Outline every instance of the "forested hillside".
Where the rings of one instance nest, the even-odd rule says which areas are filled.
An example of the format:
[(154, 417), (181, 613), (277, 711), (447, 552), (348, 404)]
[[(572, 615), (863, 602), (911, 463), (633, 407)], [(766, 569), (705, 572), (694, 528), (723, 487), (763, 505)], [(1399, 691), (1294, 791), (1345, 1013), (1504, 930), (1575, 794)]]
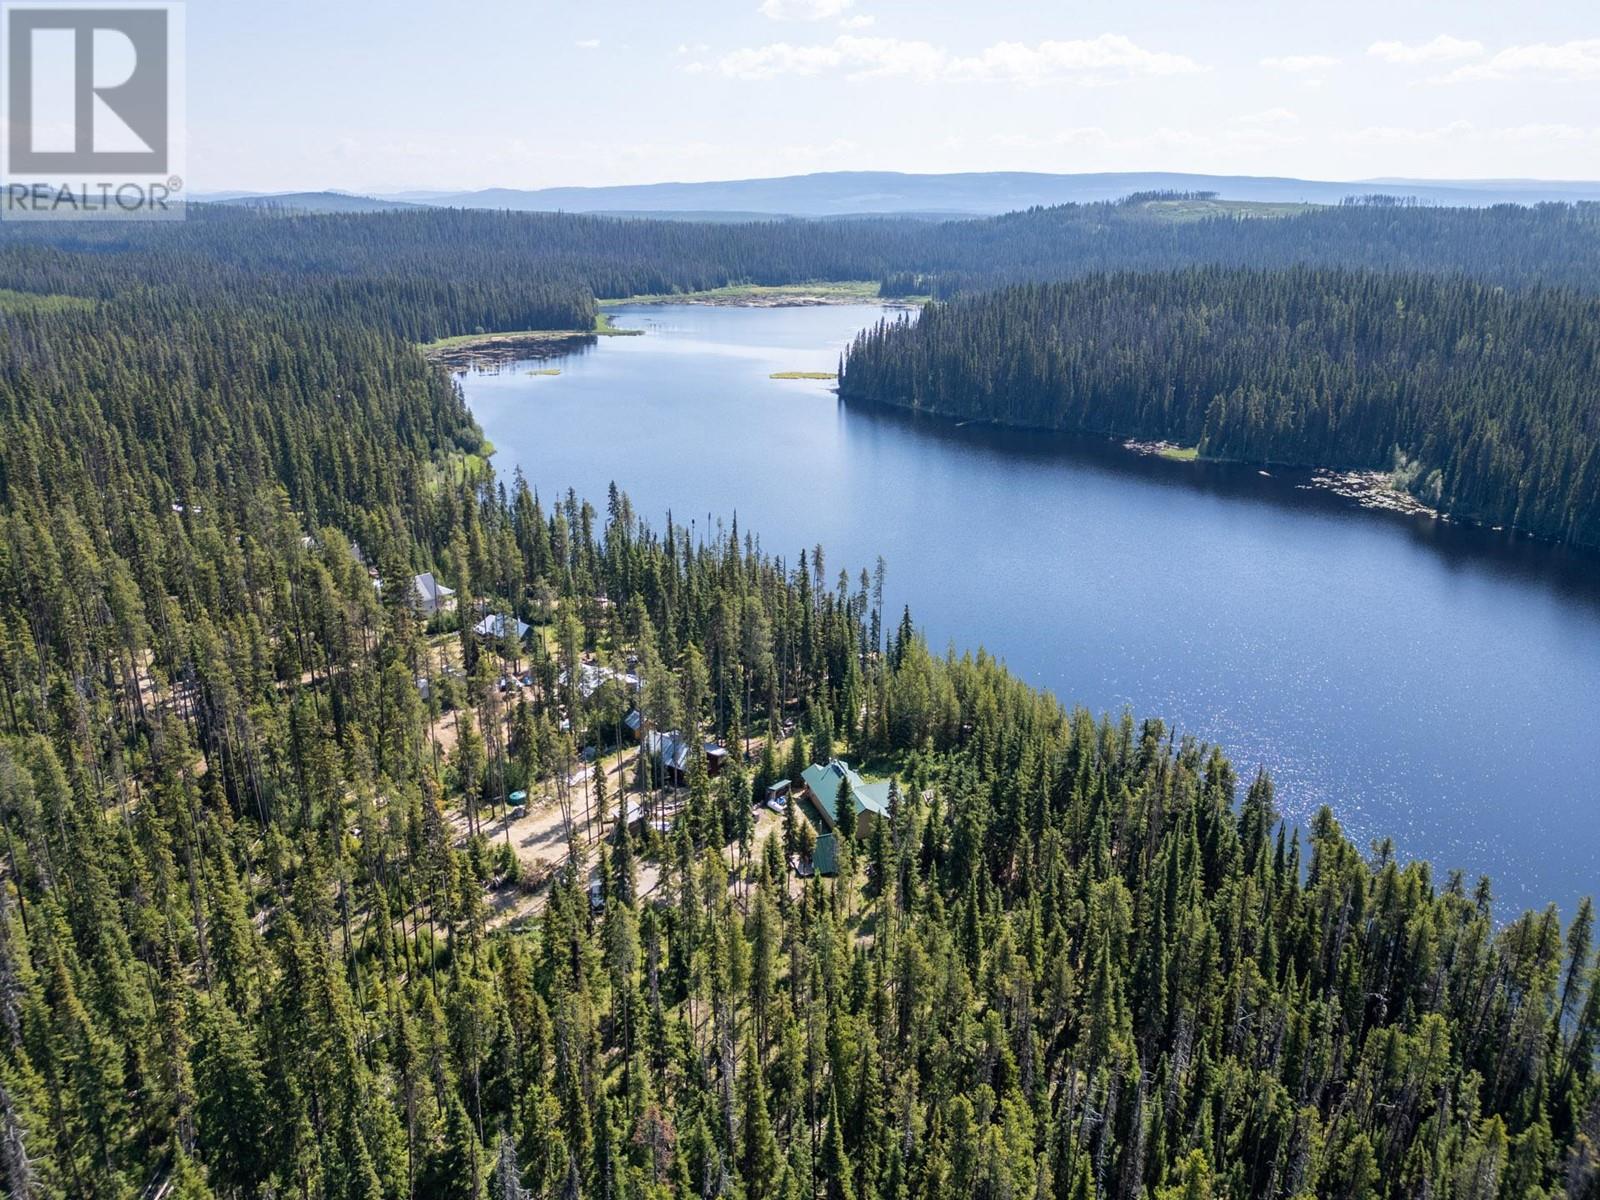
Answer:
[(1120, 204), (1070, 205), (981, 220), (934, 223), (914, 220), (786, 221), (716, 224), (544, 214), (435, 210), (366, 214), (288, 215), (226, 207), (197, 207), (187, 221), (144, 226), (110, 223), (8, 225), (0, 229), (0, 267), (7, 286), (23, 291), (109, 298), (134, 285), (191, 296), (256, 297), (383, 327), (417, 342), (454, 334), (531, 329), (589, 329), (594, 322), (594, 299), (708, 289), (734, 284), (774, 285), (834, 280), (880, 280), (888, 293), (949, 296), (1018, 281), (1065, 279), (1107, 270), (1161, 270), (1201, 265), (1274, 266), (1308, 264), (1470, 275), (1500, 286), (1563, 285), (1592, 292), (1600, 278), (1600, 205), (1440, 209), (1374, 204), (1317, 209), (1286, 217), (1241, 217), (1227, 207), (1202, 204), (1181, 219), (1148, 198)]
[(1215, 459), (1396, 470), (1396, 481), (1428, 504), (1462, 516), (1582, 545), (1600, 546), (1600, 304), (1587, 296), (1552, 289), (1515, 295), (1466, 279), (1299, 269), (1276, 272), (1210, 269), (1165, 274), (1100, 276), (1064, 284), (1019, 286), (926, 308), (919, 319), (882, 324), (858, 337), (843, 366), (842, 397), (1022, 427), (1174, 440)]
[(1193, 218), (1175, 219), (1159, 199), (1111, 205), (1060, 206), (943, 227), (955, 236), (936, 239), (958, 250), (927, 270), (935, 276), (941, 297), (1009, 282), (1070, 278), (1096, 272), (1173, 270), (1208, 265), (1266, 268), (1308, 265), (1436, 274), (1466, 274), (1492, 284), (1511, 287), (1564, 286), (1593, 291), (1600, 254), (1600, 204), (1505, 206), (1479, 210), (1393, 205), (1376, 196), (1373, 203), (1321, 208), (1275, 218), (1240, 217), (1223, 205), (1208, 217), (1208, 204), (1196, 205)]
[[(458, 393), (401, 340), (534, 302), (512, 261), (482, 287), (448, 290), (448, 238), (410, 274), (378, 234), (454, 218), (203, 221), (146, 247), (5, 240), (12, 286), (94, 297), (91, 304), (0, 299), (0, 1187), (14, 1199), (662, 1200), (1086, 1200), (1090, 1197), (1594, 1197), (1600, 1194), (1600, 991), (1590, 907), (1495, 915), (1489, 888), (1356, 849), (1326, 812), (1301, 831), (1279, 821), (1270, 779), (1238, 780), (1223, 754), (1152, 724), (1065, 711), (984, 657), (933, 658), (906, 615), (882, 613), (881, 578), (836, 569), (821, 548), (773, 559), (747, 534), (646, 528), (619, 490), (600, 513), (574, 496), (545, 504), (519, 480), (495, 481)], [(1307, 274), (1306, 320), (1342, 312), (1312, 361), (1340, 371), (1352, 346), (1393, 377), (1445, 345), (1435, 326), (1526, 336), (1575, 373), (1588, 303), (1537, 293), (1523, 318), (1480, 289)], [(810, 827), (752, 808), (764, 785), (838, 753), (895, 782), (887, 817), (841, 847), (837, 876), (804, 878)], [(1268, 277), (1214, 273), (1008, 294), (988, 305), (1097, 297), (1111, 329), (1139, 286), (1194, 301), (1150, 308), (1164, 336), (1198, 323), (1207, 281), (1232, 280), (1258, 314), (1282, 313)], [(620, 720), (636, 704), (646, 729), (715, 736), (736, 752), (715, 780), (697, 750), (680, 788), (632, 748)], [(422, 622), (410, 577), (429, 569), (455, 590), (456, 611)], [(531, 860), (511, 834), (514, 804), (549, 817), (548, 859)], [(471, 634), (480, 613), (511, 613), (534, 624), (526, 642)], [(913, 345), (910, 331), (875, 335), (847, 374)], [(983, 313), (982, 305), (933, 310), (931, 334)], [(580, 685), (587, 659), (619, 673), (592, 690)], [(1419, 335), (1379, 319), (1402, 299)], [(1244, 324), (1219, 296), (1204, 319)], [(331, 255), (296, 286), (310, 249)], [(1484, 379), (1510, 368), (1482, 349)]]

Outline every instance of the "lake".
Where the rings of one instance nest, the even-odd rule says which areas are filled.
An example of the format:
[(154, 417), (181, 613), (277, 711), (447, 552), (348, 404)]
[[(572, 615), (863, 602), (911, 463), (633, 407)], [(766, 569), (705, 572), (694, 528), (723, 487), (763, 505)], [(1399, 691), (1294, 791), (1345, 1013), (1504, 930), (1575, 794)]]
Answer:
[(801, 550), (822, 542), (829, 578), (887, 559), (887, 621), (907, 602), (934, 649), (987, 647), (1024, 679), (1097, 712), (1157, 716), (1227, 750), (1245, 780), (1262, 764), (1276, 777), (1281, 810), (1301, 827), (1326, 802), (1359, 845), (1389, 835), (1403, 855), (1432, 859), (1440, 884), (1451, 867), (1492, 875), (1501, 914), (1554, 901), (1570, 913), (1578, 896), (1600, 891), (1600, 817), (1593, 759), (1600, 744), (1600, 560), (1485, 531), (1362, 510), (1283, 473), (1142, 458), (1104, 442), (954, 426), (840, 405), (827, 382), (770, 379), (772, 372), (831, 370), (853, 333), (886, 313), (876, 305), (762, 309), (681, 305), (614, 309), (616, 323), (646, 335), (609, 338), (555, 361), (561, 375), (533, 375), (531, 362), (464, 374), (461, 385), (506, 477), (518, 466), (547, 501), (573, 487), (600, 507), (613, 479), (658, 526), (665, 512), (702, 534), (735, 514), (766, 550), (795, 563)]

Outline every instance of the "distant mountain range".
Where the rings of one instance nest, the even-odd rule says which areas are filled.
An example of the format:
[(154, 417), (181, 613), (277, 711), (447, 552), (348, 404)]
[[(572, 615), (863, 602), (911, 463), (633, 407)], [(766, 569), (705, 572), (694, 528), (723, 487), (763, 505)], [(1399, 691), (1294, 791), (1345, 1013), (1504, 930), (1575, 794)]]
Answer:
[(889, 172), (832, 172), (777, 178), (711, 182), (530, 189), (496, 188), (464, 192), (411, 192), (385, 196), (362, 196), (333, 191), (277, 194), (225, 193), (198, 198), (226, 204), (271, 205), (301, 211), (372, 211), (423, 206), (598, 213), (633, 216), (674, 216), (684, 219), (914, 215), (926, 217), (990, 215), (1037, 206), (1110, 200), (1145, 191), (1215, 192), (1220, 199), (1280, 203), (1337, 203), (1347, 197), (1380, 192), (1436, 205), (1473, 207), (1504, 203), (1530, 204), (1548, 201), (1600, 200), (1600, 182), (1521, 180), (1428, 180), (1393, 178), (1339, 182), (1290, 178), (1153, 172), (1062, 174), (1011, 172), (908, 174)]

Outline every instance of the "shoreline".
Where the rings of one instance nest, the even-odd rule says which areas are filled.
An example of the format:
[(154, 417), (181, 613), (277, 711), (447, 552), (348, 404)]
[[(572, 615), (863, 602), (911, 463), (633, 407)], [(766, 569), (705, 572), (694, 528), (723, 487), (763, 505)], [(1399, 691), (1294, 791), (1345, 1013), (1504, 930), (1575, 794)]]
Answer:
[(453, 372), (486, 365), (501, 365), (508, 362), (527, 360), (540, 361), (565, 355), (575, 350), (595, 343), (599, 335), (593, 332), (567, 331), (522, 331), (479, 335), (465, 335), (418, 346), (425, 358)]
[(1185, 447), (1167, 440), (1145, 440), (1129, 439), (1122, 442), (1122, 448), (1138, 455), (1163, 458), (1170, 461), (1191, 462), (1199, 460), (1198, 447)]
[(642, 336), (645, 330), (617, 329), (606, 312), (600, 312), (592, 330), (540, 330), (502, 331), (478, 334), (457, 335), (419, 344), (418, 348), (426, 359), (444, 366), (453, 372), (484, 365), (500, 365), (507, 362), (529, 360), (539, 361), (564, 355), (596, 343), (598, 338), (616, 336)]
[[(1354, 502), (1358, 507), (1410, 517), (1422, 517), (1448, 523), (1454, 520), (1449, 514), (1429, 506), (1410, 494), (1394, 487), (1387, 472), (1376, 470), (1339, 469), (1301, 464), (1264, 463), (1257, 466), (1259, 473), (1270, 476), (1267, 466), (1285, 467), (1298, 471), (1311, 471), (1310, 479), (1293, 485), (1300, 490), (1321, 490)], [(1254, 465), (1244, 460), (1200, 457), (1197, 447), (1187, 447), (1165, 440), (1122, 440), (1122, 447), (1133, 454), (1176, 462), (1207, 462), (1243, 467)]]
[(916, 419), (930, 419), (957, 429), (981, 426), (995, 430), (1073, 438), (1106, 439), (1133, 456), (1158, 459), (1179, 464), (1195, 463), (1241, 469), (1255, 468), (1261, 475), (1272, 475), (1271, 469), (1308, 473), (1306, 481), (1293, 484), (1296, 490), (1327, 492), (1361, 509), (1409, 518), (1424, 518), (1444, 524), (1556, 548), (1591, 557), (1600, 557), (1600, 547), (1558, 540), (1509, 524), (1499, 524), (1432, 507), (1405, 492), (1392, 488), (1387, 471), (1329, 467), (1324, 465), (1200, 456), (1195, 448), (1162, 439), (1139, 439), (1102, 431), (1073, 431), (1040, 426), (1014, 425), (983, 418), (966, 418), (930, 409), (912, 408), (863, 396), (848, 398), (840, 394), (840, 402), (872, 405)]
[[(1362, 508), (1395, 513), (1403, 516), (1424, 517), (1444, 523), (1457, 523), (1459, 519), (1433, 508), (1391, 484), (1387, 473), (1379, 471), (1336, 470), (1328, 468), (1314, 468), (1310, 481), (1294, 485), (1301, 490), (1322, 490), (1352, 501)], [(1508, 532), (1503, 528), (1470, 522), (1485, 529), (1496, 532)], [(1534, 537), (1521, 531), (1511, 530), (1519, 536)]]

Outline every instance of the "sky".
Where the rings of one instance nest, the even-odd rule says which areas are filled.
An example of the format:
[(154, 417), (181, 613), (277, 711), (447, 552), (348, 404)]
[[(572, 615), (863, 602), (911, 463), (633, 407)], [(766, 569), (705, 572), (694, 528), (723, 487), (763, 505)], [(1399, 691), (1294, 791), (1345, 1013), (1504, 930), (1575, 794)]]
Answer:
[(592, 185), (756, 177), (836, 170), (1087, 172), (1141, 170), (1280, 175), (1339, 180), (1390, 177), (1600, 179), (1600, 4), (1592, 0), (1519, 1), (1301, 0), (607, 0), (606, 4), (520, 0), (194, 0), (187, 4), (188, 174), (192, 191), (339, 189), (361, 192)]

